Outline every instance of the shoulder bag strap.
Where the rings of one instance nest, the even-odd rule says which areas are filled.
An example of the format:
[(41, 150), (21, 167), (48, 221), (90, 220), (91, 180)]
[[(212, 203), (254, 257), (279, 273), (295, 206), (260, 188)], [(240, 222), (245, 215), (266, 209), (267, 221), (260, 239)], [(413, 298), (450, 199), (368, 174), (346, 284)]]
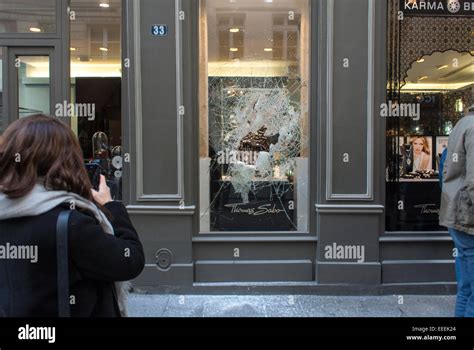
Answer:
[(68, 224), (71, 211), (67, 210), (68, 211), (63, 211), (59, 214), (56, 229), (57, 253), (57, 266), (58, 288), (58, 317), (70, 317), (69, 288), (69, 278), (68, 255)]

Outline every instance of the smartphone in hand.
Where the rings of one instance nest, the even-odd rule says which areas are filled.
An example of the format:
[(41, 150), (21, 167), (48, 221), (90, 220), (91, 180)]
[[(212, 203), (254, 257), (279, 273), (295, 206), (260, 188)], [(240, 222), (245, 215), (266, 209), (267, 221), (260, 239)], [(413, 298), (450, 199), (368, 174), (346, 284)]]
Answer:
[(93, 163), (86, 163), (86, 167), (92, 186), (93, 189), (97, 191), (99, 190), (100, 181), (101, 169), (99, 164)]

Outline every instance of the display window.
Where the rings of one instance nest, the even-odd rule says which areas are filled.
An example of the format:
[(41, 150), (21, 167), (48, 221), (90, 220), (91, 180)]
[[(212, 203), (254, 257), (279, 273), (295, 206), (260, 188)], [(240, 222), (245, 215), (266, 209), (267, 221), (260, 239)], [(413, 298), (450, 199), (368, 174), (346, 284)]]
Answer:
[(441, 191), (439, 182), (440, 158), (443, 151), (447, 146), (450, 132), (456, 123), (467, 113), (468, 109), (474, 102), (474, 18), (462, 11), (456, 12), (440, 8), (436, 11), (425, 11), (427, 4), (410, 7), (400, 16), (400, 10), (404, 9), (404, 0), (390, 0), (389, 5), (388, 52), (388, 71), (387, 110), (381, 114), (386, 118), (387, 131), (386, 204), (386, 231), (423, 231), (434, 232), (447, 230), (438, 224)]
[(200, 2), (200, 226), (201, 232), (239, 231), (308, 231), (309, 199), (309, 97), (309, 0), (276, 0), (271, 2), (204, 0)]
[(72, 129), (78, 136), (88, 168), (100, 169), (100, 173), (105, 176), (114, 200), (122, 200), (122, 173), (121, 80), (122, 73), (121, 56), (121, 37), (122, 1), (114, 0), (98, 2), (93, 0), (70, 0), (70, 6), (73, 16), (70, 22), (70, 58), (71, 80), (71, 104), (64, 107), (70, 112)]

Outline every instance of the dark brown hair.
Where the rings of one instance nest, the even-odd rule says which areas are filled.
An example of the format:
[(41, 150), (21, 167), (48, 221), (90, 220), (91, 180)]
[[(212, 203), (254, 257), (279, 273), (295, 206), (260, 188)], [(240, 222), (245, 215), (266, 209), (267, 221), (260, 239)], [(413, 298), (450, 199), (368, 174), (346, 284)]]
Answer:
[(30, 192), (38, 181), (42, 182), (48, 190), (62, 190), (75, 193), (89, 200), (93, 200), (91, 192), (92, 186), (84, 165), (82, 150), (76, 137), (69, 127), (57, 119), (42, 114), (38, 114), (17, 120), (9, 126), (0, 138), (0, 190), (10, 199), (23, 197)]

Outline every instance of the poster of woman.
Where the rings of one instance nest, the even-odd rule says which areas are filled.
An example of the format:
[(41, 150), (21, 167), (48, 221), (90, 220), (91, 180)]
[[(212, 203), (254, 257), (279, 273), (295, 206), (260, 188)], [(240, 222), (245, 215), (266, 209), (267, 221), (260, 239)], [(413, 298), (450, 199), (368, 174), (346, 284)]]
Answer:
[(433, 170), (432, 159), (432, 136), (412, 136), (408, 138), (408, 142), (410, 146), (410, 153), (412, 172), (421, 171)]

